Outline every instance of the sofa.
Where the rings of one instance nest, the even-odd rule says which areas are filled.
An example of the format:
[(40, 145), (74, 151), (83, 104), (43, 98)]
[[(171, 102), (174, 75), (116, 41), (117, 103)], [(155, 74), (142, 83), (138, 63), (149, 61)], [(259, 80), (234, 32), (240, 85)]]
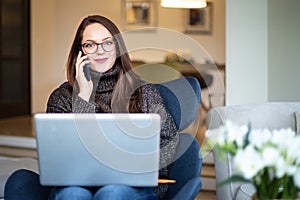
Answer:
[[(265, 102), (267, 103), (228, 106), (211, 108), (206, 118), (206, 123), (207, 129), (215, 129), (222, 125), (227, 119), (241, 125), (251, 123), (252, 128), (267, 128), (271, 130), (290, 127), (298, 133), (296, 134), (300, 134), (300, 102)], [(252, 196), (255, 192), (255, 189), (253, 185), (249, 183), (232, 182), (216, 188), (217, 199), (220, 200), (251, 200)], [(217, 155), (216, 151), (213, 148), (213, 153), (215, 165), (216, 177), (216, 184), (228, 178), (232, 175), (237, 173), (237, 171), (233, 166), (229, 155), (226, 156), (229, 160), (220, 159)]]

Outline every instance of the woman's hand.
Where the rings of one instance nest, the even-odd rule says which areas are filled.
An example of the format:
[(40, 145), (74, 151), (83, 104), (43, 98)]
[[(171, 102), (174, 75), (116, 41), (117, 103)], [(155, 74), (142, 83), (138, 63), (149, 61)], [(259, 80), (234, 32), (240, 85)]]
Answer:
[(85, 76), (83, 70), (84, 66), (90, 62), (88, 59), (87, 55), (82, 56), (82, 52), (80, 50), (79, 53), (77, 57), (76, 66), (76, 79), (78, 83), (79, 89), (79, 91), (78, 96), (82, 98), (84, 100), (88, 102), (92, 93), (93, 88), (93, 84), (91, 80), (88, 81)]

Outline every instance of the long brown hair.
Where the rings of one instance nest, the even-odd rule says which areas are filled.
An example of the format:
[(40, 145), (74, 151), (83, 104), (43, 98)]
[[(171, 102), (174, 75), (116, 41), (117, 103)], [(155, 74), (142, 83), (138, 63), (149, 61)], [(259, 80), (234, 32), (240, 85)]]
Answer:
[[(112, 21), (107, 18), (103, 16), (97, 15), (92, 15), (83, 19), (80, 24), (78, 28), (70, 50), (67, 62), (67, 77), (69, 84), (73, 87), (75, 82), (76, 70), (75, 71), (76, 60), (79, 50), (83, 36), (83, 32), (88, 25), (95, 23), (100, 23), (111, 33), (114, 38), (116, 42), (116, 46), (117, 56), (115, 62), (114, 67), (117, 65), (121, 67), (121, 71), (119, 76), (119, 80), (115, 88), (112, 96), (111, 102), (111, 106), (114, 112), (141, 112), (141, 108), (137, 105), (141, 98), (141, 88), (136, 86), (142, 84), (138, 76), (133, 72), (132, 67), (131, 61), (123, 38), (120, 31), (116, 25)], [(135, 91), (130, 94), (127, 93), (133, 90)], [(120, 104), (124, 106), (118, 106), (116, 109), (116, 105), (120, 105)]]

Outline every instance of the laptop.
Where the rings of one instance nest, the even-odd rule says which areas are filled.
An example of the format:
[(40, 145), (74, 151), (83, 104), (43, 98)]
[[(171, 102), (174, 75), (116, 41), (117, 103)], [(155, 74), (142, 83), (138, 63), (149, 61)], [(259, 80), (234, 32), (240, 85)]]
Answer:
[(44, 113), (39, 113), (34, 115), (34, 120), (37, 144), (40, 184), (47, 186), (68, 186), (72, 185), (89, 186), (98, 186), (110, 184), (123, 184), (133, 186), (156, 186), (158, 182), (159, 158), (160, 122), (160, 116), (157, 114), (147, 114), (143, 113), (133, 114), (104, 114)]

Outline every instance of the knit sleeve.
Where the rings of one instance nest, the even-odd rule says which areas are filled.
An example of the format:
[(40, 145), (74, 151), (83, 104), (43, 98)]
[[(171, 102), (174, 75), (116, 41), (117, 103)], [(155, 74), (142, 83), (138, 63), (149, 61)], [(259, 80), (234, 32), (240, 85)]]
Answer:
[(84, 100), (78, 96), (77, 95), (75, 96), (74, 94), (72, 105), (73, 105), (72, 112), (77, 113), (95, 113), (97, 108), (97, 104), (90, 101), (91, 102), (88, 102)]
[(49, 113), (68, 113), (72, 112), (71, 96), (72, 92), (69, 90), (72, 88), (63, 87), (59, 87), (52, 92), (48, 100), (47, 104), (47, 108), (46, 112)]
[[(178, 131), (174, 122), (173, 118), (170, 113), (167, 109), (161, 96), (159, 92), (153, 84), (148, 84), (143, 87), (143, 111), (149, 113), (158, 113), (161, 117), (161, 126), (160, 139), (161, 137), (160, 145), (160, 149), (161, 153), (160, 154), (161, 158), (160, 163), (160, 168), (163, 168), (171, 164), (173, 156), (174, 156), (178, 141)], [(166, 175), (168, 174), (163, 174)]]
[(97, 106), (97, 104), (92, 102), (87, 102), (82, 99), (73, 93), (72, 87), (69, 85), (65, 85), (67, 86), (62, 86), (54, 90), (51, 94), (48, 100), (47, 107), (47, 113), (92, 113), (96, 112)]
[[(159, 176), (163, 178), (169, 178), (169, 170), (173, 160), (177, 146), (179, 138), (179, 134), (172, 116), (166, 107), (162, 98), (159, 92), (153, 84), (147, 84), (142, 87), (142, 100), (143, 104), (142, 107), (142, 111), (148, 113), (158, 113), (161, 117), (161, 121), (160, 144), (160, 161), (159, 166), (160, 164)], [(168, 184), (160, 184), (155, 188), (159, 196), (159, 199), (164, 199), (165, 196), (168, 189)]]

